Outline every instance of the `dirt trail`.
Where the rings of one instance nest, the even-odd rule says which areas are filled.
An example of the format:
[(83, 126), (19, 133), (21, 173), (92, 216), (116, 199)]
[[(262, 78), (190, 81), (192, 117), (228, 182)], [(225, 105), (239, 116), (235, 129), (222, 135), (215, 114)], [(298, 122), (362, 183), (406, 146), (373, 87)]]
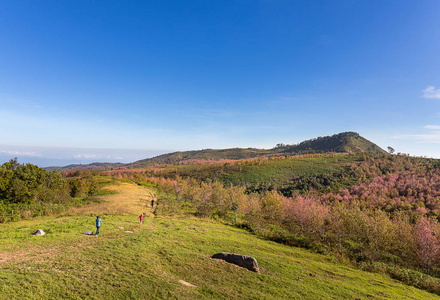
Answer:
[(93, 214), (99, 215), (100, 214), (138, 214), (142, 212), (147, 216), (152, 216), (151, 203), (152, 196), (154, 196), (152, 192), (146, 188), (133, 183), (121, 182), (123, 183), (116, 183), (111, 185), (105, 186), (104, 190), (114, 191), (116, 194), (98, 197), (103, 200), (103, 202), (77, 208), (72, 208), (63, 213), (62, 215)]
[[(100, 203), (96, 203), (78, 208), (73, 207), (59, 215), (63, 216), (97, 215), (116, 214), (133, 214), (137, 215), (143, 212), (147, 217), (153, 217), (151, 206), (151, 200), (154, 195), (151, 191), (146, 188), (133, 183), (122, 182), (117, 183), (105, 186), (102, 190), (108, 190), (116, 192), (115, 194), (102, 196), (98, 197), (103, 201)], [(57, 256), (61, 252), (72, 248), (81, 247), (95, 243), (99, 239), (89, 239), (80, 241), (71, 245), (64, 245), (40, 246), (27, 249), (11, 251), (0, 251), (0, 264), (12, 261), (16, 262), (42, 259)], [(100, 241), (104, 238), (100, 236)]]

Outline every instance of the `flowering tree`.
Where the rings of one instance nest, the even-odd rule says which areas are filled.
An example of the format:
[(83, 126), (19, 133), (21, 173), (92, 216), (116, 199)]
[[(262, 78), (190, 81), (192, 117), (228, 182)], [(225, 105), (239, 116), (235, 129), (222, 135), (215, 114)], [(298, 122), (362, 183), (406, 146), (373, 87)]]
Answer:
[(298, 195), (293, 199), (285, 199), (283, 206), (284, 210), (284, 223), (289, 224), (292, 229), (296, 227), (299, 232), (300, 233), (306, 236), (324, 240), (326, 237), (326, 232), (325, 223), (329, 213), (328, 207), (318, 202), (316, 198), (312, 196), (303, 197), (303, 196)]
[(440, 251), (440, 244), (438, 238), (439, 230), (437, 226), (436, 222), (431, 219), (425, 218), (421, 218), (414, 228), (414, 238), (416, 242), (417, 246), (417, 255), (420, 263), (423, 269), (427, 272), (433, 266), (438, 263)]

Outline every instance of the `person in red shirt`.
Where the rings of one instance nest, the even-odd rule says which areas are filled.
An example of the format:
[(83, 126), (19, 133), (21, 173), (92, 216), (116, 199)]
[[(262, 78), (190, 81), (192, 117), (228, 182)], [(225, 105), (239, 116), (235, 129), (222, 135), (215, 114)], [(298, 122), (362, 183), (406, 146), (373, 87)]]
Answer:
[(137, 218), (140, 220), (140, 223), (138, 224), (142, 224), (143, 223), (144, 213), (143, 213)]

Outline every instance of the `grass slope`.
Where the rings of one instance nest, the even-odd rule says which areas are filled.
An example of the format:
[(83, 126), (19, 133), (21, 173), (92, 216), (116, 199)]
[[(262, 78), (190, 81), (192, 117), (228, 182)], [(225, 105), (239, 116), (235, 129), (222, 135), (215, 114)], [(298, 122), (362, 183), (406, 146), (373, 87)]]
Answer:
[(127, 165), (136, 168), (158, 165), (176, 164), (176, 163), (194, 160), (235, 160), (259, 157), (276, 154), (280, 151), (275, 151), (262, 149), (248, 148), (247, 149), (241, 148), (232, 148), (228, 149), (209, 149), (177, 152), (169, 153), (146, 159), (137, 161)]
[[(104, 216), (100, 237), (82, 235), (83, 230), (93, 230), (94, 216), (87, 211), (75, 212), (68, 216), (48, 217), (0, 225), (0, 299), (157, 299), (379, 299), (432, 299), (436, 296), (408, 286), (382, 275), (359, 271), (333, 261), (328, 257), (261, 239), (245, 231), (208, 220), (181, 218), (154, 218), (150, 213), (144, 225), (138, 225), (136, 219), (138, 214), (130, 213), (117, 214), (111, 210)], [(149, 194), (146, 190), (144, 195), (137, 193), (143, 188), (133, 185), (123, 184), (115, 188), (121, 194), (103, 196), (107, 202), (102, 203), (102, 209), (123, 201), (130, 209), (149, 212), (147, 199)], [(262, 272), (258, 274), (218, 260), (210, 259), (211, 254), (224, 251), (254, 256), (258, 261)], [(48, 233), (41, 237), (35, 237), (30, 234), (40, 227)], [(124, 197), (132, 187), (135, 191), (136, 197)], [(185, 286), (178, 281), (183, 280), (197, 286), (196, 288)]]
[[(282, 192), (287, 196), (296, 190), (306, 192), (311, 188), (321, 193), (332, 192), (338, 192), (340, 188), (349, 188), (356, 183), (356, 180), (349, 171), (352, 164), (365, 160), (365, 155), (376, 155), (374, 154), (321, 154), (317, 155), (310, 155), (261, 159), (257, 159), (253, 161), (240, 161), (236, 163), (225, 163), (185, 165), (176, 165), (158, 169), (160, 172), (152, 172), (148, 175), (159, 176), (175, 179), (177, 175), (184, 178), (192, 178), (203, 181), (212, 180), (216, 180), (220, 181), (227, 186), (231, 185), (243, 186), (247, 187), (248, 191), (263, 191), (269, 189), (276, 189)], [(320, 184), (319, 181), (326, 180)]]
[[(317, 175), (322, 174), (331, 174), (337, 172), (341, 172), (347, 168), (349, 164), (359, 159), (358, 157), (343, 155), (322, 155), (324, 156), (300, 157), (302, 156), (283, 159), (270, 160), (259, 164), (253, 164), (225, 167), (221, 171), (217, 177), (227, 184), (242, 185), (252, 184), (251, 185), (263, 182), (269, 182), (278, 185), (283, 185), (289, 182), (293, 177)], [(190, 177), (196, 177), (193, 175), (199, 171), (195, 168), (186, 174)], [(184, 172), (179, 171), (179, 175)], [(213, 166), (219, 168), (222, 166)], [(199, 178), (203, 180), (205, 178)]]

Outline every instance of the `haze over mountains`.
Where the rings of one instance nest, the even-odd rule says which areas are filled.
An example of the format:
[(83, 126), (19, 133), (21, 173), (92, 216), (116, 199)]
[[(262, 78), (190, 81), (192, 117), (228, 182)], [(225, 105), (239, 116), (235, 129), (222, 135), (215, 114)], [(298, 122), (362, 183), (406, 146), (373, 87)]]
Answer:
[(197, 160), (234, 160), (268, 156), (291, 155), (326, 153), (345, 153), (364, 152), (385, 153), (386, 151), (367, 139), (354, 132), (344, 132), (330, 136), (319, 137), (301, 142), (302, 143), (292, 145), (286, 144), (279, 144), (275, 147), (271, 149), (241, 148), (217, 149), (207, 149), (199, 150), (174, 152), (136, 161), (131, 163), (108, 163), (74, 164), (63, 167), (48, 167), (47, 170), (51, 170), (55, 169), (62, 170), (87, 169), (133, 168), (139, 168), (159, 165), (170, 164), (187, 163)]

